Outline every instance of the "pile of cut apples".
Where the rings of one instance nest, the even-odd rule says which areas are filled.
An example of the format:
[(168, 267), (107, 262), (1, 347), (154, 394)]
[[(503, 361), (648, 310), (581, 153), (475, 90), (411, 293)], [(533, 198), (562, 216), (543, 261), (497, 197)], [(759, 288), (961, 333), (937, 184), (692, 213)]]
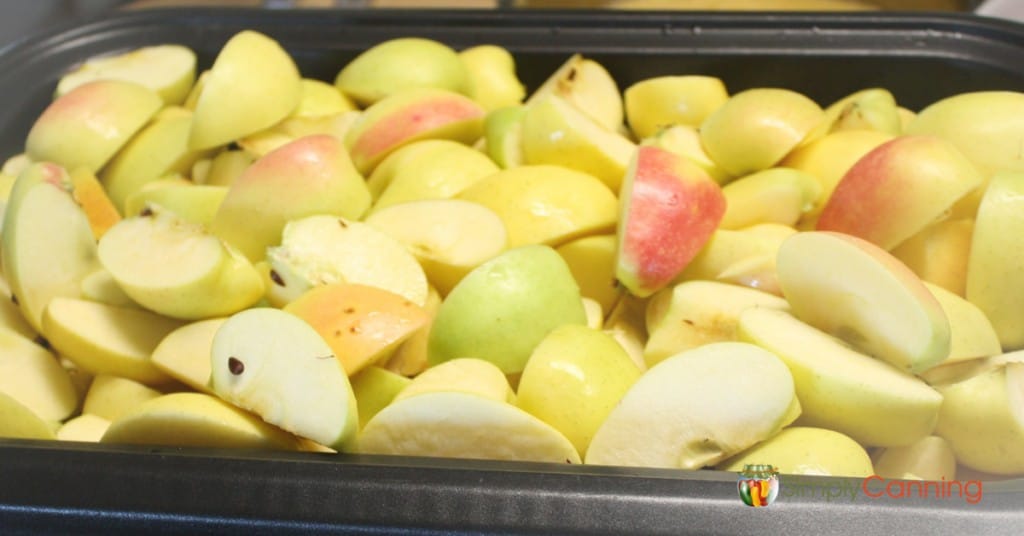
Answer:
[(884, 88), (863, 88), (826, 107), (783, 87), (730, 92), (719, 78), (674, 72), (621, 88), (602, 64), (574, 55), (528, 98), (509, 51), (489, 44), (458, 51), (430, 39), (404, 38), (378, 43), (342, 67), (333, 83), (305, 78), (279, 42), (248, 30), (229, 39), (210, 68), (197, 75), (196, 54), (179, 45), (154, 46), (88, 61), (60, 79), (53, 97), (1, 174), (3, 299), (0, 304), (0, 436), (116, 443), (278, 449), (735, 471), (750, 463), (772, 464), (784, 473), (953, 480), (958, 470), (989, 476), (1024, 474), (1024, 331), (1024, 93), (997, 91), (958, 94), (911, 112)]

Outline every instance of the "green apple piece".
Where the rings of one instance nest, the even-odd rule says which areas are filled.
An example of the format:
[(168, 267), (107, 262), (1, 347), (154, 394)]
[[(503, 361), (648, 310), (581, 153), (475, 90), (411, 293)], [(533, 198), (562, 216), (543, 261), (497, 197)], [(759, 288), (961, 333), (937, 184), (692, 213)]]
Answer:
[(468, 79), (466, 69), (456, 52), (446, 45), (433, 40), (415, 37), (405, 37), (386, 41), (370, 47), (344, 66), (335, 79), (335, 86), (362, 106), (368, 106), (402, 90), (417, 88), (437, 88), (462, 93), (468, 92)]
[(323, 81), (308, 78), (304, 78), (300, 81), (301, 87), (301, 97), (297, 106), (292, 112), (289, 118), (307, 118), (328, 116), (357, 110), (356, 105), (336, 87)]
[(992, 324), (982, 311), (976, 306), (963, 298), (939, 286), (924, 281), (924, 284), (940, 304), (950, 324), (950, 355), (941, 363), (945, 365), (974, 358), (989, 357), (1002, 353), (998, 337)]
[(262, 421), (257, 417), (211, 395), (196, 393), (183, 392), (164, 395), (140, 404), (110, 424), (100, 443), (223, 448), (269, 449), (276, 450), (298, 450), (298, 442), (295, 437)]
[(804, 172), (791, 168), (775, 167), (751, 174), (733, 181), (723, 187), (722, 192), (726, 199), (726, 209), (719, 227), (723, 229), (739, 229), (762, 223), (776, 223), (793, 226), (806, 214), (814, 209), (820, 194), (821, 185), (816, 178)]
[(426, 275), (416, 259), (402, 243), (375, 227), (366, 223), (324, 215), (318, 215), (291, 221), (284, 229), (281, 245), (267, 249), (266, 255), (270, 267), (282, 281), (278, 285), (288, 288), (290, 293), (300, 289), (304, 291), (318, 285), (342, 282), (354, 283), (381, 288), (402, 296), (420, 306), (425, 304), (428, 291)]
[(282, 231), (289, 221), (318, 214), (329, 214), (354, 219), (361, 217), (370, 206), (370, 194), (362, 177), (355, 169), (343, 145), (338, 139), (328, 135), (315, 135), (298, 139), (268, 154), (250, 166), (231, 184), (210, 225), (211, 232), (233, 246), (253, 262), (263, 259), (267, 248), (281, 243)]
[(549, 96), (556, 96), (564, 100), (609, 131), (617, 131), (623, 126), (624, 116), (622, 98), (615, 80), (602, 65), (595, 61), (575, 53), (561, 66), (530, 96), (526, 103), (531, 106)]
[(519, 381), (517, 393), (517, 406), (546, 422), (564, 434), (582, 455), (586, 452), (595, 433), (619, 401), (640, 376), (641, 372), (614, 338), (596, 329), (575, 325), (565, 325), (551, 331), (535, 348), (526, 364)]
[(388, 156), (377, 166), (367, 180), (367, 187), (375, 200), (371, 213), (399, 203), (429, 199), (445, 199), (453, 197), (481, 179), (497, 172), (499, 168), (486, 156), (460, 143), (448, 140), (423, 140), (406, 145)]
[(191, 171), (193, 180), (196, 184), (216, 186), (230, 186), (256, 159), (248, 152), (241, 150), (224, 150), (211, 159), (200, 160), (195, 163)]
[(552, 329), (565, 324), (585, 325), (586, 319), (578, 287), (566, 264), (552, 248), (540, 244), (511, 249), (484, 263), (465, 276), (449, 294), (439, 308), (430, 332), (428, 347), (428, 359), (432, 366), (459, 357), (477, 357), (492, 362), (508, 375), (521, 372), (534, 348)]
[(586, 464), (696, 469), (714, 464), (776, 434), (800, 414), (800, 403), (795, 395), (793, 379), (783, 362), (769, 352), (749, 344), (733, 342), (711, 344), (673, 356), (647, 371), (633, 385), (597, 431), (585, 456)]
[(100, 268), (83, 279), (81, 285), (81, 297), (88, 300), (105, 304), (123, 307), (138, 307), (138, 305), (124, 292), (106, 269)]
[(467, 94), (489, 111), (521, 103), (525, 95), (525, 88), (516, 75), (514, 58), (505, 48), (493, 45), (479, 45), (460, 51), (458, 56), (464, 67), (467, 75)]
[(196, 104), (189, 139), (189, 146), (196, 150), (211, 149), (267, 128), (286, 118), (299, 104), (302, 92), (299, 71), (289, 54), (273, 39), (256, 31), (245, 30), (234, 35), (219, 52), (210, 70)]
[(508, 246), (515, 247), (537, 243), (556, 246), (582, 236), (609, 232), (614, 228), (618, 203), (614, 192), (594, 176), (560, 166), (546, 165), (530, 165), (500, 171), (476, 182), (456, 196), (460, 199), (477, 203), (494, 211), (502, 219), (508, 234)]
[(780, 88), (754, 88), (735, 94), (707, 118), (700, 126), (701, 141), (708, 154), (720, 167), (733, 176), (741, 176), (774, 166), (794, 148), (799, 145), (823, 117), (823, 111), (816, 103), (800, 93)]
[(59, 97), (84, 84), (95, 80), (112, 79), (132, 82), (145, 86), (158, 94), (166, 105), (175, 105), (183, 103), (191, 88), (196, 77), (196, 54), (188, 48), (180, 45), (166, 44), (139, 48), (129, 52), (112, 56), (92, 58), (73, 71), (63, 75), (57, 85), (56, 96)]
[(568, 265), (581, 290), (581, 295), (597, 302), (602, 310), (610, 312), (622, 295), (622, 289), (615, 277), (615, 260), (617, 241), (615, 234), (605, 234), (582, 237), (565, 243), (556, 249)]
[(858, 352), (833, 337), (806, 324), (786, 312), (765, 308), (750, 308), (740, 314), (739, 339), (756, 344), (776, 354), (785, 362), (792, 374), (803, 411), (798, 424), (831, 429), (845, 434), (866, 446), (901, 446), (910, 444), (932, 433), (943, 397), (922, 381), (883, 362)]
[(976, 217), (969, 253), (966, 286), (966, 298), (981, 309), (991, 322), (1004, 349), (1009, 350), (1024, 348), (1024, 313), (1019, 306), (1024, 293), (1024, 280), (1016, 276), (1024, 267), (1024, 257), (1020, 250), (1017, 230), (1024, 220), (1024, 173), (1018, 172), (998, 173), (992, 177), (986, 190)]
[(425, 393), (394, 402), (377, 413), (367, 424), (359, 436), (356, 449), (358, 453), (544, 462), (553, 463), (580, 463), (580, 458), (570, 441), (554, 428), (526, 412), (510, 404), (469, 393), (447, 391)]
[(169, 378), (152, 364), (149, 357), (162, 338), (182, 324), (178, 321), (135, 308), (120, 307), (84, 300), (60, 297), (52, 300), (46, 309), (43, 319), (44, 330), (51, 345), (63, 356), (71, 360), (77, 365), (94, 374), (111, 374), (149, 384), (165, 383)]
[(944, 398), (934, 434), (947, 439), (959, 463), (978, 470), (997, 474), (1018, 475), (1024, 472), (1024, 382), (1024, 362), (1019, 357), (1015, 360), (1009, 360), (958, 382), (935, 386)]
[(665, 76), (646, 79), (631, 86), (624, 91), (625, 112), (630, 128), (637, 138), (645, 138), (656, 135), (662, 129), (679, 124), (697, 127), (712, 113), (728, 100), (728, 93), (723, 82), (718, 77), (693, 75)]
[(643, 139), (640, 144), (654, 146), (687, 158), (702, 169), (719, 184), (725, 184), (734, 178), (720, 167), (708, 156), (701, 143), (699, 131), (697, 127), (686, 125), (675, 125), (658, 131), (654, 136)]
[(675, 354), (714, 342), (736, 341), (740, 314), (750, 307), (760, 307), (781, 310), (789, 310), (787, 301), (772, 294), (741, 286), (719, 282), (698, 280), (680, 283), (655, 294), (648, 303), (646, 311), (646, 324), (649, 337), (644, 348), (644, 358), (648, 368)]
[(429, 282), (443, 295), (447, 295), (461, 279), (474, 268), (504, 251), (508, 240), (505, 226), (500, 217), (491, 210), (479, 204), (455, 199), (441, 199), (408, 202), (390, 206), (375, 212), (366, 218), (365, 223), (378, 229), (407, 247), (414, 255), (421, 266)]
[(733, 472), (742, 471), (747, 464), (771, 464), (782, 474), (811, 475), (864, 478), (875, 474), (870, 457), (863, 447), (848, 436), (829, 429), (808, 427), (791, 427), (783, 430), (778, 434), (718, 465), (718, 469)]
[(359, 423), (355, 398), (348, 378), (341, 364), (325, 341), (311, 326), (295, 315), (277, 309), (255, 308), (233, 315), (219, 329), (214, 339), (211, 352), (211, 385), (217, 395), (237, 406), (255, 413), (271, 424), (331, 448), (344, 449), (355, 436)]
[(38, 416), (27, 407), (12, 397), (0, 391), (0, 438), (36, 439), (45, 440), (56, 439), (52, 425)]
[(30, 130), (26, 142), (26, 154), (35, 162), (52, 162), (69, 169), (84, 167), (95, 174), (137, 132), (157, 113), (163, 103), (156, 93), (138, 84), (116, 80), (97, 80), (78, 87), (52, 102), (38, 118)]
[(156, 186), (136, 192), (127, 198), (125, 204), (125, 215), (136, 216), (143, 212), (147, 206), (154, 205), (174, 213), (185, 221), (207, 227), (211, 224), (228, 191), (228, 187), (221, 186), (173, 183)]
[(619, 195), (617, 236), (616, 277), (632, 294), (642, 297), (649, 296), (671, 283), (700, 251), (716, 229), (726, 209), (726, 201), (718, 184), (701, 169), (683, 157), (656, 147), (641, 146), (632, 158)]
[(487, 113), (476, 102), (463, 95), (440, 89), (410, 89), (393, 94), (368, 108), (351, 124), (344, 138), (356, 168), (362, 173), (368, 174), (387, 156), (404, 145), (424, 139), (447, 139), (466, 144), (472, 143), (481, 137), (484, 117)]
[(360, 429), (364, 428), (368, 421), (382, 409), (391, 403), (399, 393), (411, 383), (411, 379), (386, 369), (376, 366), (371, 366), (365, 368), (350, 378), (352, 388), (357, 404)]
[(869, 242), (849, 235), (821, 231), (796, 233), (780, 245), (777, 262), (778, 277), (784, 294), (797, 318), (845, 341), (860, 351), (915, 374), (941, 363), (950, 355), (950, 324), (940, 304), (914, 273), (887, 252)]
[(897, 479), (903, 478), (909, 474), (930, 481), (952, 481), (956, 479), (957, 461), (949, 442), (938, 436), (929, 436), (906, 446), (881, 449), (874, 457), (874, 473), (884, 478)]
[(51, 163), (32, 164), (19, 176), (6, 208), (2, 232), (3, 272), (11, 288), (12, 298), (19, 306), (26, 320), (36, 332), (41, 332), (43, 311), (51, 299), (58, 296), (79, 297), (81, 280), (100, 268), (96, 251), (96, 242), (85, 213), (75, 202), (65, 186), (71, 180), (63, 169)]
[(1024, 140), (1024, 122), (1021, 115), (1024, 111), (1024, 93), (1012, 91), (977, 91), (957, 94), (935, 102), (923, 109), (906, 126), (906, 134), (922, 134), (939, 136), (955, 145), (986, 178), (999, 171), (1024, 171), (1024, 164), (1020, 157), (1020, 148)]
[(132, 213), (125, 207), (127, 198), (137, 192), (145, 185), (169, 174), (187, 172), (199, 158), (204, 157), (204, 152), (192, 150), (188, 146), (189, 133), (192, 123), (192, 114), (186, 110), (178, 109), (183, 113), (161, 118), (148, 125), (127, 143), (102, 171), (100, 178), (115, 206), (126, 214)]
[(635, 144), (620, 134), (599, 124), (564, 99), (551, 95), (530, 104), (521, 120), (521, 139), (524, 162), (531, 165), (559, 165), (587, 173), (598, 178), (614, 191), (618, 191), (630, 160), (636, 148)]
[(166, 211), (151, 209), (141, 215), (123, 220), (105, 234), (98, 247), (100, 261), (126, 294), (143, 307), (170, 317), (189, 320), (225, 316), (250, 306), (262, 297), (264, 290), (260, 276), (249, 261), (197, 225), (189, 223)]
[(484, 136), (486, 153), (495, 163), (503, 169), (507, 169), (523, 165), (525, 161), (522, 146), (522, 119), (526, 112), (527, 108), (521, 105), (505, 107), (490, 111), (485, 118), (484, 125)]
[(412, 397), (434, 392), (461, 392), (501, 402), (516, 404), (516, 395), (504, 373), (493, 363), (480, 359), (467, 357), (454, 359), (429, 368), (418, 375), (393, 400), (397, 401)]
[(79, 400), (68, 373), (60, 365), (56, 358), (47, 349), (15, 332), (4, 328), (0, 328), (0, 391), (26, 407), (40, 418), (49, 421), (57, 421), (65, 419), (77, 409)]
[(210, 376), (211, 370), (210, 353), (215, 335), (227, 318), (214, 318), (186, 324), (167, 334), (154, 349), (151, 355), (152, 364), (169, 376), (200, 392), (212, 393), (210, 386)]
[(98, 443), (109, 427), (110, 421), (98, 416), (87, 414), (83, 414), (66, 421), (56, 432), (56, 439), (63, 441), (74, 441)]
[(148, 400), (162, 396), (163, 393), (136, 381), (117, 376), (102, 373), (95, 376), (85, 397), (82, 408), (83, 413), (98, 416), (110, 421), (114, 421), (134, 407)]

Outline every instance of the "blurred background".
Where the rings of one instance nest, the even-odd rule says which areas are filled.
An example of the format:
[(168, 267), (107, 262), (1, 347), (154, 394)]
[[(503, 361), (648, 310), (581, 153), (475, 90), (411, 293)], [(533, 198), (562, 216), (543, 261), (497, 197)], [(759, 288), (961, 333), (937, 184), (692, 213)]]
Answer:
[(155, 7), (209, 6), (263, 7), (271, 9), (306, 8), (450, 8), (481, 9), (645, 9), (668, 10), (796, 10), (819, 11), (858, 11), (873, 10), (906, 11), (977, 12), (1010, 17), (1024, 11), (1024, 0), (876, 0), (31, 0), (0, 0), (0, 47), (51, 25), (100, 16), (105, 12), (114, 9), (143, 9)]

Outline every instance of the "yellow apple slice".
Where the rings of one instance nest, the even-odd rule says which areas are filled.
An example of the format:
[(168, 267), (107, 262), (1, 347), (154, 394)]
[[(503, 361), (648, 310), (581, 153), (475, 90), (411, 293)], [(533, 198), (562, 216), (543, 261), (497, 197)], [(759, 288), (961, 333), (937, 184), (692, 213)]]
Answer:
[(148, 400), (161, 396), (163, 393), (133, 380), (107, 374), (97, 374), (91, 383), (82, 405), (82, 412), (101, 417), (109, 421), (115, 420), (132, 408)]
[(34, 164), (22, 173), (15, 185), (5, 212), (2, 234), (3, 256), (3, 272), (11, 287), (13, 300), (18, 304), (25, 318), (35, 331), (42, 332), (42, 312), (52, 298), (59, 296), (79, 297), (81, 280), (98, 269), (96, 243), (87, 217), (64, 187), (70, 179), (63, 169), (53, 164)]
[(978, 307), (961, 297), (939, 286), (924, 281), (924, 284), (938, 301), (949, 321), (950, 329), (950, 355), (940, 364), (945, 365), (975, 358), (989, 357), (1001, 354), (1002, 350), (996, 332), (990, 321)]
[(324, 446), (344, 450), (354, 438), (358, 425), (356, 401), (349, 381), (341, 362), (316, 330), (297, 316), (277, 309), (255, 307), (232, 316), (221, 327), (214, 338), (211, 354), (211, 385), (217, 395), (237, 406), (255, 413), (266, 421), (301, 437), (311, 439)]
[(366, 425), (358, 439), (356, 450), (360, 453), (545, 462), (554, 463), (580, 463), (580, 458), (572, 444), (559, 432), (549, 425), (513, 405), (472, 394), (457, 392), (429, 392), (394, 402), (377, 413)]
[(529, 105), (522, 119), (522, 147), (525, 164), (534, 165), (559, 165), (587, 173), (598, 178), (614, 191), (618, 191), (636, 146), (627, 138), (598, 124), (563, 99), (552, 94)]
[(404, 37), (388, 40), (370, 47), (344, 66), (333, 81), (337, 88), (363, 106), (370, 105), (399, 91), (417, 88), (440, 88), (462, 93), (467, 90), (467, 73), (456, 52), (447, 45), (434, 40), (417, 37)]
[(865, 478), (875, 474), (870, 457), (863, 447), (848, 436), (835, 431), (822, 428), (802, 427), (790, 427), (761, 443), (719, 464), (718, 469), (733, 472), (742, 471), (747, 464), (770, 464), (783, 474), (814, 475)]
[(714, 464), (775, 434), (800, 414), (800, 404), (794, 391), (793, 379), (783, 362), (769, 352), (750, 344), (733, 342), (710, 344), (666, 359), (643, 374), (632, 386), (594, 435), (585, 458), (587, 464), (695, 469)]
[(427, 323), (400, 345), (382, 366), (388, 370), (409, 377), (415, 376), (427, 368), (428, 364), (428, 347), (429, 335), (433, 321), (442, 302), (442, 298), (435, 288), (430, 286), (424, 310), (430, 317)]
[(90, 301), (70, 298), (56, 298), (51, 301), (44, 314), (43, 323), (49, 342), (64, 356), (92, 373), (107, 373), (121, 376), (148, 384), (157, 384), (170, 379), (148, 360), (153, 350), (166, 335), (181, 325), (181, 322), (138, 309), (113, 306)]
[(105, 234), (98, 247), (100, 261), (127, 295), (144, 307), (167, 316), (183, 319), (200, 319), (227, 315), (253, 305), (264, 293), (261, 277), (248, 260), (197, 225), (186, 222), (170, 212), (154, 207), (138, 216), (122, 220)]
[(56, 90), (57, 97), (65, 94), (77, 87), (94, 80), (111, 79), (134, 82), (149, 88), (159, 95), (168, 106), (183, 103), (191, 88), (196, 76), (196, 54), (188, 48), (180, 45), (167, 44), (137, 48), (133, 51), (113, 56), (94, 58), (86, 61), (83, 65), (61, 77)]
[(299, 103), (301, 96), (300, 74), (292, 58), (276, 41), (258, 32), (247, 30), (234, 35), (222, 48), (207, 76), (196, 104), (188, 145), (197, 150), (213, 148), (269, 127), (287, 117)]
[(4, 393), (20, 403), (44, 420), (57, 421), (67, 418), (76, 410), (79, 400), (76, 391), (67, 372), (63, 369), (55, 357), (43, 347), (13, 331), (0, 327), (0, 393)]
[(507, 236), (505, 225), (498, 215), (486, 207), (476, 203), (455, 199), (439, 199), (407, 202), (389, 206), (373, 213), (365, 219), (365, 223), (375, 227), (406, 246), (418, 260), (428, 280), (442, 295), (446, 295), (467, 273), (484, 262), (500, 254), (506, 248)]
[(786, 312), (765, 308), (750, 308), (741, 313), (739, 327), (740, 339), (756, 344), (778, 355), (790, 369), (803, 410), (799, 424), (830, 429), (846, 434), (866, 446), (899, 446), (909, 444), (932, 433), (943, 397), (922, 381), (883, 362), (855, 351), (836, 339), (802, 322)]
[(227, 194), (228, 188), (223, 186), (169, 183), (144, 189), (129, 196), (125, 201), (125, 214), (129, 216), (137, 216), (149, 205), (154, 205), (172, 212), (184, 220), (193, 223), (209, 228), (220, 205)]
[(210, 395), (184, 392), (168, 394), (140, 404), (112, 423), (101, 438), (101, 443), (228, 448), (298, 450), (298, 442), (295, 437), (230, 404)]
[(723, 187), (722, 192), (726, 199), (726, 210), (719, 226), (723, 229), (738, 229), (764, 223), (775, 223), (793, 226), (807, 213), (814, 209), (820, 192), (820, 185), (817, 179), (806, 173), (795, 169), (780, 167), (774, 167), (736, 179)]
[(698, 128), (694, 126), (682, 125), (675, 125), (660, 131), (654, 136), (642, 140), (640, 145), (647, 145), (657, 147), (687, 158), (702, 169), (719, 184), (725, 184), (734, 178), (714, 162), (707, 154), (702, 145)]
[(632, 85), (623, 92), (626, 115), (630, 128), (637, 138), (645, 138), (657, 135), (660, 130), (675, 125), (699, 126), (707, 116), (716, 110), (728, 100), (728, 93), (722, 80), (713, 76), (686, 75), (684, 76), (666, 76), (649, 78)]
[(226, 318), (214, 318), (190, 323), (174, 330), (161, 340), (151, 354), (151, 361), (153, 365), (175, 379), (201, 392), (213, 393), (209, 384), (211, 371), (210, 352), (216, 332), (225, 322)]
[(928, 436), (912, 444), (902, 447), (893, 447), (882, 449), (875, 455), (873, 464), (876, 474), (884, 478), (896, 479), (903, 478), (909, 473), (922, 479), (932, 481), (952, 481), (956, 479), (957, 467), (957, 460), (949, 442), (938, 436)]
[(519, 104), (525, 96), (525, 88), (516, 75), (514, 56), (506, 49), (495, 45), (479, 45), (460, 51), (458, 56), (466, 70), (467, 78), (467, 94), (489, 111), (506, 106)]
[(776, 261), (778, 249), (783, 241), (797, 231), (791, 227), (777, 224), (761, 224), (738, 230), (717, 229), (705, 245), (687, 266), (674, 282), (698, 280), (711, 280), (742, 285), (781, 296), (777, 275)]
[(12, 397), (0, 392), (0, 438), (41, 439), (56, 439), (52, 425), (38, 416), (25, 406)]
[(615, 193), (594, 176), (560, 166), (548, 165), (530, 165), (501, 171), (478, 181), (458, 195), (458, 199), (478, 203), (494, 211), (503, 221), (508, 234), (508, 247), (512, 248), (530, 244), (543, 244), (556, 246), (581, 236), (610, 232), (615, 224), (617, 205)]
[(100, 268), (83, 279), (81, 285), (81, 297), (88, 300), (115, 306), (140, 308), (130, 297), (128, 297), (106, 269)]
[(853, 236), (831, 232), (806, 232), (793, 235), (780, 246), (777, 262), (779, 283), (796, 317), (851, 344), (860, 351), (912, 373), (922, 372), (946, 359), (950, 350), (950, 325), (941, 306), (916, 275), (891, 255), (874, 244)]
[(924, 281), (932, 283), (960, 296), (966, 296), (967, 267), (969, 262), (971, 242), (975, 223), (973, 218), (959, 218), (936, 222), (911, 237), (892, 250), (892, 254), (904, 263)]
[(56, 432), (56, 439), (63, 441), (73, 441), (98, 443), (106, 432), (110, 425), (110, 421), (99, 416), (88, 414), (82, 414), (65, 422)]
[(531, 106), (549, 96), (555, 96), (563, 99), (596, 123), (610, 131), (615, 131), (623, 127), (624, 113), (622, 98), (615, 80), (601, 64), (589, 58), (585, 58), (579, 54), (574, 54), (561, 66), (527, 99), (526, 104)]
[(736, 285), (711, 281), (690, 281), (678, 284), (653, 296), (646, 309), (646, 324), (649, 337), (644, 348), (644, 360), (649, 368), (675, 354), (714, 342), (736, 341), (740, 313), (748, 308), (761, 307), (788, 311), (789, 305), (785, 300), (772, 294)]
[(350, 283), (337, 283), (313, 287), (285, 306), (284, 310), (304, 320), (318, 332), (331, 348), (335, 357), (342, 365), (347, 375), (351, 375), (366, 367), (387, 359), (397, 346), (426, 324), (430, 317), (423, 309), (402, 296), (377, 287)]
[(516, 396), (504, 373), (496, 366), (490, 362), (475, 358), (459, 358), (448, 361), (427, 369), (413, 379), (409, 385), (396, 395), (394, 402), (432, 392), (459, 392), (471, 394), (500, 402), (515, 403)]
[(597, 302), (602, 310), (610, 312), (622, 295), (622, 289), (615, 277), (615, 260), (617, 240), (614, 234), (606, 234), (579, 238), (559, 246), (556, 250), (566, 262), (580, 287), (582, 295)]
[(26, 321), (24, 316), (18, 306), (13, 300), (11, 289), (6, 281), (0, 273), (0, 326), (8, 329), (18, 334), (31, 340), (37, 337), (37, 333)]
[(411, 379), (386, 369), (376, 366), (369, 366), (350, 378), (351, 385), (357, 403), (360, 429), (364, 428), (368, 421), (382, 409), (392, 402), (399, 393), (413, 381)]
[(286, 287), (292, 295), (297, 295), (317, 285), (346, 282), (378, 287), (404, 297), (418, 306), (424, 305), (429, 290), (426, 275), (414, 256), (398, 241), (372, 226), (365, 223), (337, 217), (321, 215), (294, 220), (285, 226), (281, 246), (268, 248), (266, 255), (276, 284)]

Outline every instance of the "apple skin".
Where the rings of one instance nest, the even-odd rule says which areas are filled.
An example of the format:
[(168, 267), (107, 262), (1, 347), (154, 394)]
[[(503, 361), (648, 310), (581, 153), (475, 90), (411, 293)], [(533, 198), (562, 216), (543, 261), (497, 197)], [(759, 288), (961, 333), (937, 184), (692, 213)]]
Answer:
[(532, 107), (535, 103), (552, 96), (563, 100), (608, 131), (617, 132), (622, 131), (624, 116), (622, 98), (616, 81), (606, 69), (598, 62), (575, 53), (549, 77), (527, 100), (525, 104)]
[(957, 461), (949, 442), (940, 437), (932, 435), (924, 438), (910, 445), (903, 447), (893, 447), (880, 450), (873, 458), (875, 474), (885, 478), (896, 479), (906, 478), (910, 475), (924, 480), (933, 481), (945, 480), (950, 481), (955, 480), (957, 475)]
[(114, 80), (100, 80), (82, 85), (52, 102), (37, 119), (29, 133), (26, 142), (26, 152), (31, 160), (53, 162), (69, 169), (84, 167), (95, 174), (140, 129), (156, 114), (164, 102), (154, 92), (136, 83)]
[(196, 55), (189, 47), (168, 44), (142, 47), (120, 55), (95, 58), (88, 60), (79, 68), (61, 77), (54, 96), (59, 97), (79, 86), (92, 81), (103, 79), (115, 79), (138, 83), (147, 87), (158, 94), (166, 104), (171, 106), (181, 104), (190, 92), (196, 77)]
[(149, 400), (159, 397), (162, 393), (143, 384), (126, 378), (105, 374), (98, 374), (92, 382), (83, 402), (82, 413), (94, 415), (110, 421), (114, 421), (135, 406)]
[(477, 203), (494, 211), (502, 220), (506, 228), (509, 248), (538, 243), (556, 246), (578, 237), (610, 231), (615, 225), (617, 202), (614, 192), (595, 177), (569, 168), (549, 165), (528, 165), (500, 171), (476, 182), (458, 195), (458, 199)]
[(632, 293), (641, 297), (648, 296), (670, 283), (698, 253), (713, 233), (725, 213), (725, 198), (720, 187), (700, 168), (683, 157), (658, 148), (646, 146), (638, 148), (624, 182), (620, 196), (618, 231), (619, 247), (616, 259), (616, 277)]
[(463, 95), (439, 89), (412, 89), (393, 94), (367, 108), (352, 125), (345, 137), (345, 143), (357, 168), (361, 173), (368, 174), (384, 158), (403, 145), (423, 139), (449, 139), (463, 143), (471, 143), (480, 138), (483, 132), (483, 120), (486, 113), (480, 105)]
[(593, 436), (604, 420), (641, 374), (640, 370), (616, 341), (609, 335), (587, 326), (565, 325), (553, 330), (537, 345), (527, 362), (519, 381), (516, 400), (517, 406), (551, 425), (563, 433), (574, 445), (581, 455), (585, 454)]
[(525, 161), (522, 146), (522, 120), (526, 113), (527, 108), (522, 105), (504, 107), (490, 111), (485, 118), (483, 129), (486, 153), (495, 163), (503, 169), (507, 169), (523, 165)]
[(315, 286), (285, 306), (284, 310), (301, 318), (314, 328), (329, 345), (349, 376), (388, 357), (395, 348), (428, 322), (429, 316), (422, 308), (399, 295), (380, 288), (350, 283)]
[(892, 250), (892, 254), (906, 265), (924, 281), (932, 283), (960, 296), (966, 296), (967, 274), (968, 262), (975, 222), (973, 218), (960, 218), (936, 222), (911, 237)]
[(287, 222), (307, 216), (319, 214), (327, 214), (356, 219), (363, 215), (370, 205), (370, 195), (362, 176), (356, 171), (343, 145), (338, 139), (328, 135), (316, 135), (298, 139), (268, 154), (250, 166), (231, 184), (210, 225), (211, 232), (224, 240), (254, 262), (263, 259), (266, 254), (266, 248), (280, 243), (282, 231)]
[(580, 286), (582, 296), (595, 300), (603, 311), (611, 311), (622, 295), (622, 289), (614, 276), (617, 240), (613, 234), (587, 236), (570, 241), (556, 248), (566, 262)]
[(433, 40), (415, 37), (404, 37), (385, 41), (367, 49), (344, 66), (335, 78), (335, 86), (362, 106), (369, 106), (395, 93), (414, 88), (436, 88), (461, 93), (467, 92), (469, 79), (464, 65), (455, 51), (446, 45)]
[(505, 374), (491, 362), (476, 358), (457, 358), (429, 368), (416, 376), (409, 385), (395, 396), (394, 401), (397, 401), (434, 392), (461, 392), (504, 403), (515, 404), (516, 396)]
[(27, 408), (42, 419), (56, 421), (66, 419), (74, 413), (78, 406), (79, 398), (69, 375), (52, 353), (35, 342), (4, 326), (0, 326), (0, 393), (10, 397)]
[(350, 378), (351, 384), (356, 401), (361, 430), (373, 416), (393, 401), (395, 397), (411, 383), (411, 379), (386, 369), (375, 366), (369, 366)]
[(525, 88), (516, 76), (514, 57), (505, 48), (493, 45), (479, 45), (459, 52), (458, 56), (467, 73), (467, 94), (489, 111), (521, 103), (525, 95)]
[(735, 179), (723, 187), (722, 191), (726, 199), (726, 210), (719, 226), (723, 229), (739, 229), (763, 223), (777, 223), (793, 226), (807, 213), (815, 208), (820, 192), (820, 185), (816, 178), (804, 172), (795, 169), (782, 167), (774, 167)]
[(300, 102), (302, 90), (300, 73), (290, 55), (274, 40), (263, 34), (249, 29), (236, 34), (224, 45), (205, 79), (195, 107), (189, 138), (189, 146), (196, 150), (208, 149), (223, 145), (271, 126), (286, 118)]
[(468, 273), (448, 295), (437, 312), (428, 340), (428, 362), (432, 365), (460, 357), (476, 357), (490, 361), (507, 374), (521, 373), (534, 347), (553, 329), (564, 324), (586, 325), (586, 317), (578, 287), (567, 265), (551, 247), (540, 245), (530, 245), (508, 250)]
[(865, 478), (875, 474), (870, 457), (865, 449), (851, 438), (841, 433), (824, 428), (794, 426), (786, 428), (776, 435), (719, 464), (717, 468), (724, 471), (741, 472), (747, 464), (772, 464), (781, 474), (814, 475)]
[(723, 82), (719, 78), (708, 76), (686, 75), (684, 76), (665, 76), (646, 79), (631, 86), (624, 91), (625, 112), (631, 130), (637, 138), (647, 138), (655, 135), (663, 128), (679, 124), (697, 127), (712, 113), (728, 100), (728, 93)]
[(959, 200), (981, 185), (984, 180), (975, 167), (950, 143), (934, 136), (901, 136), (879, 146), (865, 155), (850, 168), (837, 185), (817, 221), (817, 230), (837, 231), (857, 236), (890, 250), (938, 219)]
[(6, 394), (0, 391), (0, 437), (10, 438), (50, 440), (55, 439), (53, 428), (50, 423), (44, 420), (23, 404)]

